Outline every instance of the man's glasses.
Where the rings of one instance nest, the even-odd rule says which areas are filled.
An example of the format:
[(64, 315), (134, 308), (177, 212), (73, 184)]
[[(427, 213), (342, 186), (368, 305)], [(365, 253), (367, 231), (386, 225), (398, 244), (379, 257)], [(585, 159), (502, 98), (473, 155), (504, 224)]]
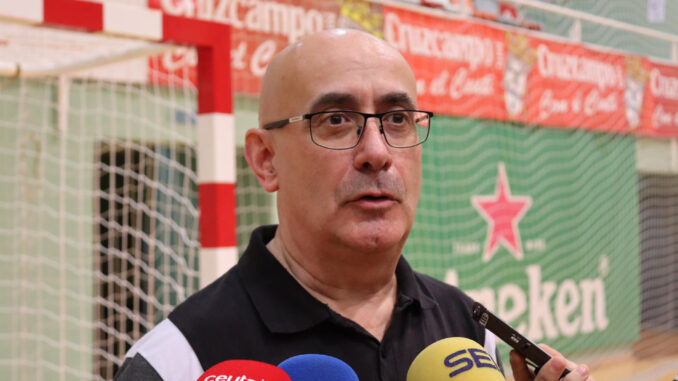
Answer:
[(412, 110), (398, 110), (375, 114), (370, 114), (347, 110), (335, 110), (307, 114), (269, 123), (262, 127), (266, 130), (281, 128), (288, 124), (307, 119), (309, 123), (311, 139), (315, 144), (325, 148), (337, 150), (351, 149), (359, 144), (368, 119), (373, 118), (379, 119), (379, 128), (389, 146), (396, 148), (404, 148), (413, 147), (426, 141), (430, 128), (430, 123), (433, 113), (428, 111)]

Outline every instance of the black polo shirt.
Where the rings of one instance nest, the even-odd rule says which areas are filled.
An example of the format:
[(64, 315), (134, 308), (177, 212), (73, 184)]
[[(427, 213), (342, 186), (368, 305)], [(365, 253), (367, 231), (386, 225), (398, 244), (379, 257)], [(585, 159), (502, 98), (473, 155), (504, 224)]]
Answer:
[[(319, 353), (336, 357), (348, 363), (357, 373), (361, 381), (404, 381), (408, 367), (419, 352), (433, 342), (450, 336), (461, 336), (470, 338), (485, 346), (489, 353), (495, 354), (494, 337), (485, 337), (485, 330), (471, 318), (471, 300), (459, 290), (430, 277), (413, 271), (405, 259), (401, 257), (396, 267), (397, 287), (397, 299), (391, 322), (381, 342), (356, 323), (338, 314), (312, 296), (288, 273), (265, 247), (275, 234), (276, 226), (263, 226), (254, 231), (249, 245), (237, 265), (210, 285), (187, 299), (172, 312), (153, 337), (155, 329), (141, 339), (130, 351), (117, 379), (124, 380), (127, 372), (146, 370), (156, 374), (148, 380), (179, 378), (180, 361), (190, 361), (182, 369), (192, 368), (190, 377), (197, 378), (194, 374), (227, 359), (251, 359), (276, 365), (287, 358), (304, 353)], [(172, 355), (173, 348), (183, 355)]]

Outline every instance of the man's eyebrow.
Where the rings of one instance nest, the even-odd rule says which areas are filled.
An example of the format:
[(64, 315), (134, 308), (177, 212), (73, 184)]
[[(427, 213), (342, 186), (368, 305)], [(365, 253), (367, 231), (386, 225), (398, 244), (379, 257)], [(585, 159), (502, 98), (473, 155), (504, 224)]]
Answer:
[(414, 100), (405, 92), (391, 92), (393, 93), (388, 93), (381, 96), (377, 99), (377, 105), (381, 108), (386, 108), (392, 106), (398, 106), (402, 107), (406, 109), (415, 109), (416, 107)]
[(323, 94), (314, 101), (311, 106), (310, 112), (314, 112), (330, 107), (336, 107), (346, 109), (353, 109), (358, 106), (358, 100), (353, 94), (332, 92)]

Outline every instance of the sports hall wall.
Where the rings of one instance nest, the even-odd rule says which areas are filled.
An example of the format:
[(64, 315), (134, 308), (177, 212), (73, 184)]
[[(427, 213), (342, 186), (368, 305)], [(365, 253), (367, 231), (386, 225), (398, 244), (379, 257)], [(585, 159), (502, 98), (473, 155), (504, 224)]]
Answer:
[[(677, 281), (678, 223), (678, 50), (669, 43), (584, 22), (574, 40), (572, 18), (525, 7), (518, 10), (522, 19), (540, 27), (541, 32), (469, 17), (465, 14), (395, 2), (382, 4), (349, 0), (211, 1), (176, 2), (149, 0), (149, 6), (169, 13), (230, 23), (233, 27), (232, 66), (237, 153), (237, 207), (239, 251), (243, 250), (250, 231), (259, 224), (275, 223), (275, 198), (260, 189), (241, 154), (245, 130), (257, 126), (258, 89), (266, 64), (276, 52), (308, 32), (338, 26), (362, 28), (396, 45), (414, 68), (418, 79), (419, 107), (436, 113), (423, 153), (423, 186), (415, 226), (403, 253), (416, 269), (464, 289), (531, 337), (583, 358), (595, 358), (628, 350), (655, 355), (667, 334), (678, 330)], [(198, 201), (197, 192), (194, 52), (185, 49), (145, 60), (148, 76), (142, 81), (123, 82), (87, 77), (73, 79), (69, 87), (68, 130), (59, 130), (57, 105), (59, 80), (4, 80), (0, 85), (0, 156), (0, 279), (4, 279), (0, 294), (0, 359), (0, 373), (36, 380), (66, 373), (68, 379), (111, 378), (128, 347), (198, 287)], [(560, 2), (568, 7), (678, 35), (678, 23), (651, 24), (635, 0), (607, 2)], [(678, 2), (666, 2), (666, 18), (678, 17)]]

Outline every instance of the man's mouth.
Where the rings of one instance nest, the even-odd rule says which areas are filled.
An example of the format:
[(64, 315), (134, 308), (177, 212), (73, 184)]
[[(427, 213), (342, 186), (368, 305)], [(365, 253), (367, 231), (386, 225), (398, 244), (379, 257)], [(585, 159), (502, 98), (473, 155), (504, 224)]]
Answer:
[(391, 198), (387, 196), (379, 196), (367, 195), (359, 198), (359, 199), (370, 200), (386, 200)]
[(385, 193), (369, 193), (356, 196), (351, 202), (363, 208), (372, 209), (377, 209), (386, 207), (390, 206), (397, 201), (392, 195)]

